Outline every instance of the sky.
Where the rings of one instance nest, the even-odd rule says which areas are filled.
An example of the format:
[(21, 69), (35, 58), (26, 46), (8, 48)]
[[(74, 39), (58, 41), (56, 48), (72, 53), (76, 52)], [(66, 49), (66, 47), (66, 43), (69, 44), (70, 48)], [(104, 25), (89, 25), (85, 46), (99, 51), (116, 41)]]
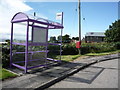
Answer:
[[(69, 37), (77, 37), (78, 35), (78, 2), (38, 2), (38, 1), (36, 2), (24, 0), (1, 0), (0, 3), (0, 12), (1, 10), (0, 17), (0, 33), (2, 33), (2, 38), (10, 38), (10, 31), (11, 25), (10, 21), (16, 12), (24, 12), (28, 14), (32, 14), (32, 16), (35, 11), (37, 13), (35, 14), (39, 17), (45, 18), (50, 20), (60, 22), (59, 20), (56, 20), (56, 13), (63, 12), (64, 14), (64, 21), (63, 23), (64, 27), (63, 31), (63, 35), (68, 34), (71, 36)], [(113, 23), (114, 21), (118, 19), (118, 2), (81, 2), (81, 32), (82, 38), (85, 36), (86, 32), (105, 32), (106, 29), (108, 29), (109, 25)], [(48, 33), (50, 34), (49, 37), (52, 36), (57, 36), (61, 33), (60, 32), (59, 30), (52, 30)], [(17, 32), (17, 33), (22, 36), (24, 33), (20, 31)]]

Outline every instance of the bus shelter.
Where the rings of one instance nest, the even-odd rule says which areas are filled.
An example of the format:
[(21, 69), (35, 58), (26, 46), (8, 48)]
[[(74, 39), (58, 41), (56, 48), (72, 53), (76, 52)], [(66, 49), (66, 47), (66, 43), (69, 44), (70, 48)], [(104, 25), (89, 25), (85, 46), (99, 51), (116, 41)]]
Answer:
[[(27, 70), (28, 70), (39, 67), (46, 67), (49, 61), (58, 62), (62, 60), (57, 60), (50, 58), (47, 57), (49, 52), (48, 47), (50, 45), (59, 45), (60, 47), (60, 58), (61, 56), (61, 52), (62, 52), (61, 48), (62, 42), (62, 31), (61, 32), (61, 42), (59, 43), (49, 43), (48, 40), (48, 30), (53, 29), (59, 29), (61, 30), (63, 29), (63, 25), (59, 23), (51, 21), (46, 19), (40, 18), (34, 16), (32, 17), (24, 13), (20, 12), (16, 14), (15, 14), (12, 19), (11, 22), (11, 33), (10, 50), (10, 67), (13, 66), (17, 67), (18, 68), (23, 69), (27, 74)], [(24, 41), (17, 42), (17, 40), (14, 40), (15, 35), (14, 32), (16, 31), (19, 30), (18, 32), (21, 32), (24, 33), (25, 38)], [(12, 46), (15, 46), (13, 45), (22, 47), (25, 49), (20, 49), (20, 47), (18, 51), (15, 47)], [(20, 26), (18, 27), (13, 25), (20, 24)], [(35, 48), (39, 47), (39, 50)], [(23, 30), (24, 28), (24, 32)], [(18, 34), (20, 33), (16, 33)]]

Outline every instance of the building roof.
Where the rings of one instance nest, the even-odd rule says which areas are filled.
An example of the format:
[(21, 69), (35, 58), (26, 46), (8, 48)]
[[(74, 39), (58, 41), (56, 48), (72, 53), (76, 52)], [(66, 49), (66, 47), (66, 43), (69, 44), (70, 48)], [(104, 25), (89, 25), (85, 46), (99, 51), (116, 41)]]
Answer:
[(98, 36), (105, 37), (105, 36), (104, 32), (88, 32), (84, 35), (87, 36)]

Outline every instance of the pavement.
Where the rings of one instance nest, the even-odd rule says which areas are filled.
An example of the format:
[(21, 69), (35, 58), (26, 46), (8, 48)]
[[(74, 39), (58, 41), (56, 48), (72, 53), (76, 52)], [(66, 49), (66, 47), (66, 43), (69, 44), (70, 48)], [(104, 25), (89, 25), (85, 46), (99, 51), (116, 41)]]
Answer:
[(119, 73), (118, 64), (118, 59), (111, 59), (113, 60), (109, 60), (102, 62), (101, 62), (91, 65), (88, 67), (82, 70), (81, 70), (73, 75), (68, 77), (61, 81), (55, 84), (48, 88), (51, 88), (49, 89), (60, 88), (72, 88), (76, 89), (77, 88), (81, 89), (82, 87), (82, 89), (86, 88), (90, 89), (91, 88), (110, 88), (114, 89), (115, 87), (117, 90), (118, 86), (118, 71)]
[(45, 89), (64, 79), (67, 77), (72, 75), (89, 66), (98, 62), (109, 60), (113, 59), (120, 58), (120, 55), (116, 54), (112, 54), (112, 55), (99, 56), (95, 57), (89, 57), (75, 60), (75, 61), (67, 63), (65, 62), (60, 63), (62, 64), (55, 64), (51, 66), (50, 66), (47, 68), (40, 68), (32, 71), (27, 74), (24, 74), (20, 72), (19, 74), (19, 70), (14, 71), (13, 69), (14, 74), (15, 73), (18, 73), (18, 77), (5, 80), (6, 81), (2, 81), (2, 86), (3, 90), (7, 88), (9, 89), (12, 88), (10, 89), (17, 88), (22, 88), (20, 89), (26, 88), (30, 88), (32, 90), (36, 89), (37, 90), (41, 89)]

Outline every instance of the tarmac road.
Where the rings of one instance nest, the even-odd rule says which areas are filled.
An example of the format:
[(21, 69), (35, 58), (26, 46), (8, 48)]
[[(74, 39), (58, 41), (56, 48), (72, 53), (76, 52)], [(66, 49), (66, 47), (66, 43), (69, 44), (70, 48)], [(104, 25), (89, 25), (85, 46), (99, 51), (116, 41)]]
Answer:
[(60, 82), (57, 83), (50, 87), (51, 88), (118, 88), (118, 59), (113, 59), (111, 60), (100, 62), (90, 66), (87, 68), (81, 71), (80, 71), (72, 76), (69, 77), (65, 79)]

